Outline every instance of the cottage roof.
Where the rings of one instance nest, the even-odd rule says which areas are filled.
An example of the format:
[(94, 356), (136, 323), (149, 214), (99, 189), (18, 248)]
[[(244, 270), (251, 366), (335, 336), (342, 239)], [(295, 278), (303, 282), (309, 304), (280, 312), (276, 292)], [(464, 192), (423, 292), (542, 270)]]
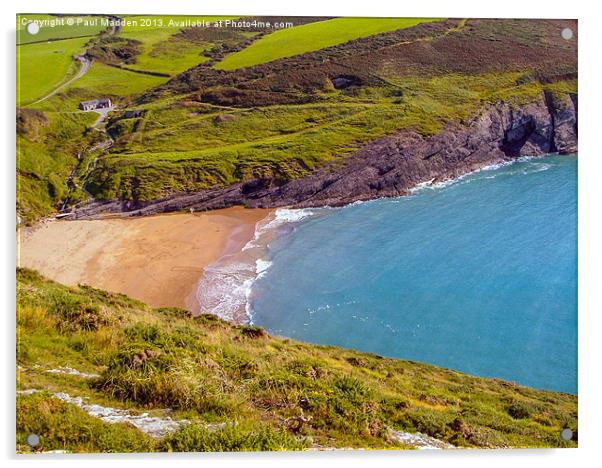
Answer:
[(97, 99), (85, 101), (80, 102), (80, 105), (84, 106), (89, 105), (108, 104), (111, 102), (109, 98), (101, 98)]

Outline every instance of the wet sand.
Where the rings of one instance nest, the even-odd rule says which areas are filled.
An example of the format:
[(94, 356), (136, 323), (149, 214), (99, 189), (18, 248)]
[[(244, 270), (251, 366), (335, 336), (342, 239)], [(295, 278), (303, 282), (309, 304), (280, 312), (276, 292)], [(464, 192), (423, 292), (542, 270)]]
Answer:
[(51, 279), (64, 284), (73, 285), (83, 283), (99, 288), (126, 294), (155, 307), (177, 306), (196, 311), (195, 289), (203, 273), (203, 268), (216, 260), (226, 251), (241, 247), (253, 237), (256, 223), (268, 215), (269, 210), (253, 210), (235, 207), (226, 209), (192, 214), (168, 214), (142, 218), (63, 221), (52, 221), (22, 231), (19, 236), (18, 265), (34, 269)]

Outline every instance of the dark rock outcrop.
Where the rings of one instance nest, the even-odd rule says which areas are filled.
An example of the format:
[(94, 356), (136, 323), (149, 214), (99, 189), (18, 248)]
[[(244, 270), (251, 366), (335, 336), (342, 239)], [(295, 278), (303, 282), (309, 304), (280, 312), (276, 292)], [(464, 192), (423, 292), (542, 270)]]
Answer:
[(259, 179), (221, 189), (214, 189), (192, 194), (180, 194), (145, 203), (115, 201), (111, 202), (94, 202), (76, 210), (72, 219), (94, 217), (104, 212), (115, 213), (121, 216), (137, 216), (188, 209), (203, 210), (220, 208), (240, 204), (250, 207), (280, 207), (338, 206), (360, 200), (406, 195), (417, 184), (429, 181), (435, 182), (458, 177), (488, 165), (509, 161), (524, 156), (537, 156), (556, 152), (565, 154), (577, 152), (577, 95), (553, 95), (545, 93), (532, 103), (517, 107), (502, 103), (485, 108), (467, 123), (452, 122), (434, 136), (425, 137), (413, 130), (403, 129), (395, 134), (372, 141), (348, 157), (339, 165), (320, 169), (306, 177), (278, 185), (274, 181)]
[(347, 88), (351, 86), (357, 86), (361, 84), (361, 80), (357, 77), (352, 75), (346, 75), (342, 76), (338, 76), (332, 79), (331, 80), (332, 84), (335, 89), (343, 89)]

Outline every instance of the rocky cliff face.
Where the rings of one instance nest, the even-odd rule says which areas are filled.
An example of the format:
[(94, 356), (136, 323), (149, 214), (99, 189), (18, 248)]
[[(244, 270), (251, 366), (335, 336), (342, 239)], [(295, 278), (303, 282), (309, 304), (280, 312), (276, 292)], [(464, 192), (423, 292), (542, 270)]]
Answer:
[(577, 152), (577, 95), (543, 93), (536, 101), (518, 108), (505, 103), (487, 107), (465, 124), (457, 122), (450, 123), (439, 133), (430, 137), (424, 137), (415, 131), (407, 129), (373, 141), (348, 157), (339, 166), (323, 168), (304, 178), (277, 185), (270, 179), (258, 179), (221, 189), (210, 190), (194, 194), (176, 195), (146, 203), (124, 202), (95, 202), (75, 211), (73, 218), (91, 218), (103, 212), (118, 213), (122, 216), (137, 216), (192, 208), (196, 210), (215, 209), (238, 204), (264, 208), (284, 206), (303, 207), (347, 204), (355, 201), (404, 195), (417, 184), (429, 181), (435, 182), (457, 177), (487, 165), (508, 161), (524, 156), (537, 156), (556, 152), (565, 154)]

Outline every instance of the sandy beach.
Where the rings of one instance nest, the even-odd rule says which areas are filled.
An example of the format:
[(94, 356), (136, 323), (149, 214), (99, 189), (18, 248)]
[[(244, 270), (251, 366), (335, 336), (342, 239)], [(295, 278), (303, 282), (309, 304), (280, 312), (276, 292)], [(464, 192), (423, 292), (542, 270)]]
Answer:
[(155, 307), (178, 306), (197, 312), (195, 296), (196, 286), (203, 274), (203, 268), (218, 259), (224, 252), (240, 248), (253, 236), (256, 223), (268, 215), (269, 210), (253, 210), (234, 207), (226, 209), (192, 214), (168, 214), (142, 218), (63, 221), (51, 221), (32, 228), (27, 228), (20, 232), (17, 261), (19, 266), (35, 269), (47, 277), (64, 284), (73, 285), (84, 283), (95, 287), (126, 294)]

